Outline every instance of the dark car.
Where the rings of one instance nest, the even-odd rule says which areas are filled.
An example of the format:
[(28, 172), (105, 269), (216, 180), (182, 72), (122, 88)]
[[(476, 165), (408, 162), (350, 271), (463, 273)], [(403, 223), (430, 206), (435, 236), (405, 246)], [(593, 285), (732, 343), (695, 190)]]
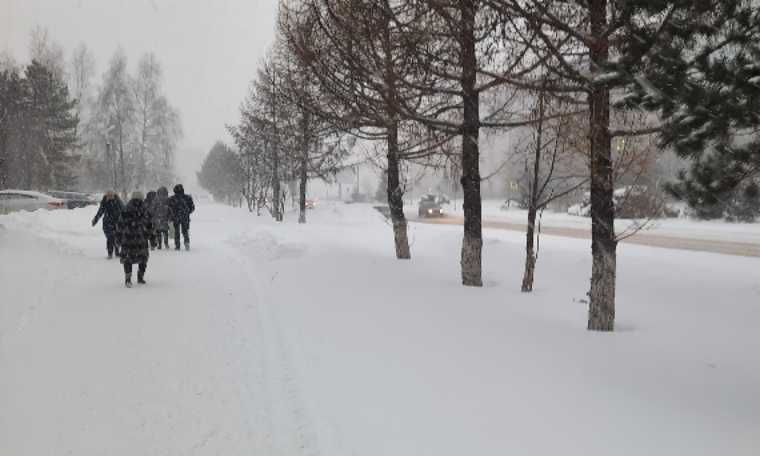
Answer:
[(89, 194), (79, 192), (57, 191), (48, 191), (47, 194), (56, 198), (64, 200), (68, 209), (81, 208), (93, 205), (97, 205), (98, 201)]
[(421, 197), (418, 207), (418, 213), (419, 217), (443, 217), (443, 212), (440, 199), (436, 197), (436, 195), (428, 194)]

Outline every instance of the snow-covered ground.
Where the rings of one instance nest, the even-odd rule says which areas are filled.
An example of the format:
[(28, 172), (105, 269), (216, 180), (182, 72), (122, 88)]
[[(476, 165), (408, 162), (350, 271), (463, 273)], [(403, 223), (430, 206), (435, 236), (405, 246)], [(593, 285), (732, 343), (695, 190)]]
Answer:
[[(640, 228), (642, 233), (646, 233), (684, 238), (700, 239), (721, 241), (754, 242), (760, 244), (760, 223), (729, 223), (722, 221), (704, 221), (682, 218), (670, 218), (654, 220), (616, 220), (616, 233), (627, 233), (633, 228)], [(527, 223), (527, 210), (513, 209), (505, 210), (501, 208), (503, 201), (491, 200), (484, 200), (482, 208), (483, 218), (487, 220), (509, 222), (523, 225)], [(545, 210), (541, 219), (543, 226), (562, 228), (578, 228), (591, 229), (591, 221), (589, 217), (583, 217)], [(461, 200), (457, 200), (445, 206), (445, 212), (454, 215), (463, 215)], [(406, 201), (410, 216), (416, 215), (416, 201)]]
[(325, 204), (309, 212), (309, 225), (298, 226), (292, 213), (282, 226), (239, 209), (200, 204), (191, 227), (193, 249), (189, 252), (154, 252), (150, 259), (146, 286), (125, 290), (119, 263), (106, 260), (102, 232), (89, 226), (93, 209), (0, 215), (0, 405), (0, 455), (367, 455), (753, 455), (760, 454), (760, 259), (658, 249), (625, 244), (619, 247), (618, 331), (610, 335), (585, 332), (590, 249), (587, 241), (543, 236), (534, 294), (519, 293), (523, 259), (523, 233), (487, 229), (484, 250), (485, 288), (468, 290), (457, 284), (461, 227), (410, 224), (413, 260), (401, 263), (393, 258), (390, 226), (368, 205)]

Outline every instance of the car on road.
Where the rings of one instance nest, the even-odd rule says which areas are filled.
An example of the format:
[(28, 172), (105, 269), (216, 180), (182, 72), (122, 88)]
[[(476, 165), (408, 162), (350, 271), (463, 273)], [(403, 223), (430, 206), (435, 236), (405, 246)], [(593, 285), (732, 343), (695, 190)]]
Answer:
[(66, 202), (62, 199), (53, 197), (44, 193), (34, 191), (16, 190), (7, 189), (9, 190), (0, 190), (0, 214), (5, 214), (18, 211), (34, 211), (40, 209), (66, 209)]
[(305, 202), (305, 208), (308, 209), (315, 209), (315, 208), (317, 204), (316, 200), (312, 199), (306, 199)]
[(86, 207), (99, 204), (99, 201), (92, 195), (86, 193), (63, 191), (48, 191), (47, 194), (55, 198), (63, 199), (66, 203), (66, 207), (70, 209)]
[(436, 195), (430, 194), (426, 194), (421, 197), (418, 204), (418, 215), (420, 218), (437, 217), (442, 217), (444, 214), (442, 207), (441, 201)]

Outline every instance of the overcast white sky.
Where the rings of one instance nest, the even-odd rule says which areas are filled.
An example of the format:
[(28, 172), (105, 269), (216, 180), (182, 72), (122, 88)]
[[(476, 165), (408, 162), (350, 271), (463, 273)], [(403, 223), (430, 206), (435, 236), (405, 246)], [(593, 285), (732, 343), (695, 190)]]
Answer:
[(0, 0), (0, 51), (7, 51), (21, 62), (27, 62), (30, 31), (37, 25), (48, 28), (50, 37), (71, 52), (78, 43), (85, 42), (95, 55), (99, 82), (109, 60), (119, 45), (125, 49), (133, 69), (141, 53), (153, 51), (163, 65), (165, 90), (172, 104), (181, 111), (185, 137), (178, 155), (178, 171), (188, 179), (199, 167), (200, 160), (217, 139), (227, 139), (224, 126), (237, 120), (238, 106), (247, 93), (248, 85), (273, 38), (277, 0)]

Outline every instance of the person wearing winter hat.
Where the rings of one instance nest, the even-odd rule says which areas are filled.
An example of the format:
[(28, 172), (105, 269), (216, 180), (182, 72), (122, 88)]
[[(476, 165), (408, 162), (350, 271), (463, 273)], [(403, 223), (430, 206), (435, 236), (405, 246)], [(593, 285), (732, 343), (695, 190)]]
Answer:
[(168, 202), (169, 214), (174, 226), (174, 236), (175, 250), (180, 250), (180, 229), (184, 240), (185, 250), (189, 250), (190, 244), (189, 235), (190, 215), (194, 212), (195, 208), (193, 200), (191, 196), (184, 193), (184, 189), (181, 183), (174, 186), (174, 195), (170, 197)]
[(108, 259), (112, 259), (114, 251), (119, 257), (119, 251), (117, 227), (123, 209), (123, 205), (118, 195), (113, 191), (108, 190), (104, 195), (100, 204), (98, 212), (91, 222), (94, 227), (102, 217), (102, 227), (106, 240)]
[(134, 192), (122, 213), (118, 229), (121, 249), (120, 255), (125, 275), (125, 286), (132, 287), (132, 264), (138, 264), (138, 271), (137, 280), (138, 284), (145, 284), (145, 276), (149, 255), (149, 241), (153, 228), (152, 220), (148, 211), (141, 192)]

